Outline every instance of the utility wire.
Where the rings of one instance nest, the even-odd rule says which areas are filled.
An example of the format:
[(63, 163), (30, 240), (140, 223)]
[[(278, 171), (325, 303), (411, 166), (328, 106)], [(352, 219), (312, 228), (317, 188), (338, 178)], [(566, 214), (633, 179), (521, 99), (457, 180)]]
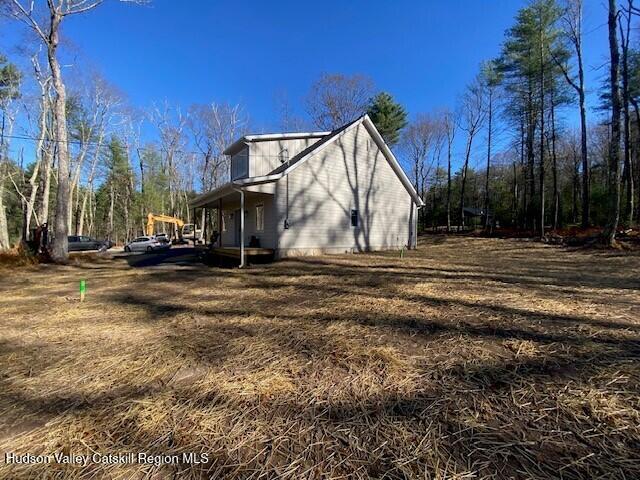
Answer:
[[(53, 143), (65, 143), (71, 145), (105, 146), (109, 143), (107, 142), (100, 143), (91, 141), (71, 140), (62, 140), (24, 135), (6, 135), (5, 133), (4, 138), (37, 141), (45, 141)], [(135, 149), (139, 151), (162, 152), (169, 153), (168, 149), (160, 147), (156, 148), (152, 147), (138, 147)], [(173, 150), (172, 153), (176, 153), (198, 155), (206, 156), (207, 154), (201, 151), (179, 150)], [(259, 155), (253, 157), (283, 158), (280, 154), (276, 155)]]
[[(68, 140), (65, 141), (56, 139), (23, 135), (6, 135), (5, 133), (4, 138), (37, 141), (44, 141), (54, 143), (65, 143), (69, 145), (78, 145), (101, 146), (105, 146), (108, 142), (99, 143), (92, 141)], [(170, 152), (165, 148), (139, 147), (135, 149), (139, 151), (165, 152), (166, 153)], [(172, 153), (177, 153), (199, 155), (206, 155), (205, 153), (197, 151), (179, 150), (173, 150)]]

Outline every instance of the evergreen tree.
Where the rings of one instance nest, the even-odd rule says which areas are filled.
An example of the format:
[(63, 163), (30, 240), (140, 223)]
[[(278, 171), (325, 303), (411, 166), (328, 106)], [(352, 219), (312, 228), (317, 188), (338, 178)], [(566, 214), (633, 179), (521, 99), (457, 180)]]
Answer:
[(400, 131), (407, 125), (406, 113), (403, 107), (394, 101), (389, 93), (381, 92), (372, 99), (371, 104), (367, 112), (387, 144), (392, 145), (398, 143)]
[[(562, 12), (555, 0), (537, 0), (518, 12), (515, 25), (508, 31), (502, 54), (499, 60), (499, 65), (505, 79), (506, 92), (509, 97), (507, 114), (521, 130), (522, 154), (521, 162), (524, 166), (524, 224), (530, 227), (535, 226), (543, 233), (545, 216), (546, 138), (554, 136), (547, 133), (545, 123), (552, 110), (551, 106), (557, 101), (557, 93), (553, 93), (558, 87), (561, 73), (557, 66), (557, 62), (567, 58), (568, 54), (561, 40), (561, 34), (558, 24)], [(536, 156), (538, 169), (538, 183), (536, 186)]]
[(113, 137), (109, 144), (106, 161), (108, 169), (108, 174), (105, 182), (101, 185), (96, 194), (96, 215), (102, 224), (107, 226), (104, 236), (116, 242), (128, 240), (132, 233), (132, 207), (134, 200), (134, 186), (135, 181), (126, 150), (119, 138)]

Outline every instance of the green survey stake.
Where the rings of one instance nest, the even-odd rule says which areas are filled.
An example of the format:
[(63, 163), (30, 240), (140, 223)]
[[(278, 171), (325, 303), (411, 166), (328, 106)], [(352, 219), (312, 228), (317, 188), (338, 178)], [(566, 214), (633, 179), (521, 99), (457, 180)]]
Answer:
[(82, 300), (83, 302), (86, 291), (86, 282), (83, 278), (83, 280), (80, 280), (80, 290), (81, 302)]

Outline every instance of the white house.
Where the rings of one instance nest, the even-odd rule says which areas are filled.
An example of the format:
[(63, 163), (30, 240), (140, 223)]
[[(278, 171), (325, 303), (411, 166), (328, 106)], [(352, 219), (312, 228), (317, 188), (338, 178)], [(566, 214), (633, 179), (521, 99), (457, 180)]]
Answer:
[(276, 259), (287, 256), (408, 248), (416, 246), (417, 210), (423, 203), (402, 168), (368, 116), (364, 116), (332, 132), (287, 133), (243, 136), (223, 152), (231, 157), (231, 182), (199, 196), (190, 203), (196, 219), (196, 209), (206, 208), (222, 227), (221, 237), (216, 243), (221, 250), (236, 251), (244, 265), (245, 255), (252, 253), (251, 246), (274, 252)]

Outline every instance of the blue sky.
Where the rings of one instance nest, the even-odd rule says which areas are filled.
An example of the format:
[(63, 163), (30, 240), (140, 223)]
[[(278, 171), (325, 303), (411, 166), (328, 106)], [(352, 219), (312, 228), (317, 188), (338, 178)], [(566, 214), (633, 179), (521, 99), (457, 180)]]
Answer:
[[(467, 83), (474, 77), (481, 61), (494, 57), (500, 52), (505, 30), (513, 24), (515, 14), (526, 2), (514, 0), (326, 1), (321, 2), (281, 1), (258, 1), (154, 0), (146, 7), (107, 0), (103, 6), (87, 14), (68, 19), (63, 31), (74, 59), (74, 67), (65, 70), (65, 76), (88, 62), (125, 93), (133, 105), (142, 108), (163, 100), (186, 107), (192, 103), (216, 101), (242, 102), (256, 130), (277, 130), (278, 118), (275, 95), (285, 91), (294, 108), (303, 114), (303, 99), (311, 83), (322, 73), (366, 74), (373, 79), (378, 89), (388, 91), (405, 106), (411, 116), (441, 107), (452, 107)], [(585, 6), (585, 52), (588, 86), (593, 89), (599, 85), (607, 52), (605, 7), (600, 0), (587, 0)], [(0, 41), (5, 50), (20, 37), (9, 34)], [(565, 114), (569, 123), (577, 121), (575, 115), (570, 110)], [(11, 31), (14, 27), (4, 23), (1, 28)]]

